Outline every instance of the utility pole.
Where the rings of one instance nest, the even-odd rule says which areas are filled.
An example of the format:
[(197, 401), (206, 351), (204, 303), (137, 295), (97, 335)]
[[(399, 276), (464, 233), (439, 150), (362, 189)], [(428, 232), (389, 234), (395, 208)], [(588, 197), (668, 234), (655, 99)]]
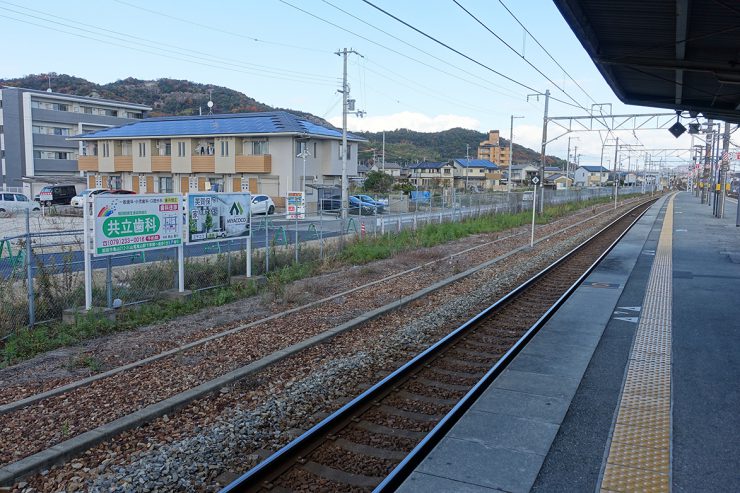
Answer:
[(710, 168), (712, 152), (712, 138), (713, 120), (708, 118), (707, 125), (707, 130), (705, 146), (705, 157), (703, 173), (702, 174), (703, 180), (701, 196), (701, 205), (709, 202), (708, 188), (710, 185)]
[[(547, 138), (548, 112), (550, 93), (549, 89), (547, 89), (544, 94), (545, 98), (543, 124), (543, 133), (541, 147), (540, 179), (544, 185), (544, 176), (545, 158)], [(542, 191), (542, 195), (539, 206), (539, 211), (541, 214), (544, 210), (544, 186), (540, 187)], [(528, 101), (530, 96), (536, 96), (539, 100), (539, 96), (543, 93), (537, 93), (526, 96)]]
[(512, 169), (513, 163), (513, 122), (515, 118), (524, 118), (524, 116), (517, 116), (511, 115), (510, 135), (509, 154), (509, 163), (507, 185), (507, 193), (512, 191), (511, 190)]
[(382, 170), (384, 173), (385, 169), (385, 133), (383, 130), (382, 139)]
[(468, 191), (468, 178), (469, 158), (469, 144), (466, 144), (466, 157), (465, 178), (465, 188), (466, 194)]
[(620, 138), (616, 137), (615, 151), (614, 162), (614, 207), (616, 210), (617, 206), (618, 187), (619, 181), (619, 177), (617, 169), (618, 156), (619, 144), (619, 139)]
[(729, 170), (729, 155), (730, 133), (730, 126), (729, 122), (725, 122), (723, 137), (723, 147), (722, 158), (720, 166), (720, 182), (719, 201), (717, 211), (717, 217), (720, 218), (724, 217), (725, 193), (725, 186), (727, 174)]
[(342, 160), (341, 191), (341, 217), (346, 220), (349, 205), (348, 200), (347, 154), (347, 117), (348, 113), (358, 114), (361, 118), (364, 112), (354, 110), (354, 100), (351, 100), (352, 108), (347, 107), (350, 103), (349, 96), (349, 86), (347, 82), (347, 59), (349, 54), (355, 54), (362, 56), (353, 49), (344, 48), (343, 50), (335, 52), (336, 55), (343, 56), (343, 68), (342, 89), (337, 92), (342, 93), (343, 104), (342, 119), (342, 148), (341, 146)]

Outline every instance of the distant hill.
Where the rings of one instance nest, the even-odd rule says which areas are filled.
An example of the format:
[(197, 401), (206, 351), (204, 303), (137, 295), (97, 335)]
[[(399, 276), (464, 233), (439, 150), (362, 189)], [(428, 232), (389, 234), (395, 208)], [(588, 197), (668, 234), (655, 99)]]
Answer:
[[(488, 138), (488, 134), (468, 129), (455, 128), (438, 132), (418, 132), (407, 129), (401, 129), (385, 132), (386, 161), (405, 164), (420, 161), (436, 161), (466, 157), (466, 145), (469, 145), (469, 157), (474, 160), (477, 156), (477, 148), (480, 143)], [(366, 138), (371, 141), (360, 150), (360, 158), (365, 160), (372, 159), (373, 151), (377, 154), (382, 154), (382, 132), (353, 132)], [(540, 152), (514, 143), (513, 148), (514, 162), (518, 164), (540, 162)], [(564, 167), (566, 161), (554, 156), (546, 156), (546, 165)], [(501, 146), (509, 146), (509, 140), (501, 138), (500, 142)]]
[[(271, 107), (235, 90), (220, 86), (166, 78), (147, 80), (128, 78), (105, 84), (97, 84), (82, 78), (64, 74), (58, 74), (52, 77), (52, 87), (55, 92), (81, 96), (94, 96), (107, 99), (134, 102), (152, 107), (151, 116), (188, 115), (197, 115), (200, 107), (206, 114), (210, 91), (216, 113), (228, 113), (286, 110), (316, 123), (332, 127), (326, 120), (306, 112), (289, 109)], [(428, 133), (402, 129), (386, 132), (386, 161), (409, 163), (420, 161), (432, 161), (465, 157), (466, 144), (470, 146), (470, 157), (475, 159), (478, 144), (487, 138), (487, 134), (470, 129), (454, 128), (445, 131)], [(0, 85), (14, 86), (40, 90), (44, 90), (49, 86), (46, 74), (33, 74), (13, 79), (0, 79)], [(372, 158), (374, 149), (380, 154), (382, 147), (382, 133), (354, 132), (369, 139), (368, 143), (360, 147), (360, 159), (366, 161)], [(519, 163), (539, 162), (539, 152), (514, 143), (514, 162)], [(565, 161), (549, 155), (546, 161), (549, 166), (563, 166)], [(508, 145), (508, 141), (502, 138), (501, 145)]]

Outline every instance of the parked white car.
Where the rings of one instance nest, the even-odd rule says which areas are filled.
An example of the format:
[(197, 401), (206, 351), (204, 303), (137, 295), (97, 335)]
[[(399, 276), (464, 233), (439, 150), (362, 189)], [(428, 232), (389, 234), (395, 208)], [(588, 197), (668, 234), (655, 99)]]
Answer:
[(108, 190), (103, 188), (95, 188), (93, 189), (87, 189), (83, 191), (71, 199), (70, 204), (72, 206), (81, 208), (83, 205), (88, 195), (95, 195)]
[(38, 202), (32, 201), (24, 195), (19, 193), (12, 193), (4, 192), (0, 194), (0, 212), (9, 212), (29, 209), (35, 211), (41, 210), (41, 206)]
[(262, 194), (252, 195), (251, 204), (251, 214), (274, 214), (275, 210), (275, 205), (272, 199), (267, 195)]

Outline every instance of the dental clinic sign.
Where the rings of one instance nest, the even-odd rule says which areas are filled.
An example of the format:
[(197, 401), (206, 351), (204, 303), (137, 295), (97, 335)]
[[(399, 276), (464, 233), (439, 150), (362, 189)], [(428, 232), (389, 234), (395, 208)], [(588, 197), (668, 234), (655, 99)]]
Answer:
[(250, 235), (250, 213), (251, 195), (247, 193), (240, 193), (190, 193), (187, 197), (187, 243), (194, 243), (216, 241), (227, 238), (246, 237)]
[(124, 252), (148, 250), (182, 245), (182, 223), (181, 196), (173, 194), (160, 194), (158, 195), (95, 195), (93, 204), (94, 224), (94, 241), (93, 252), (95, 256), (110, 255)]

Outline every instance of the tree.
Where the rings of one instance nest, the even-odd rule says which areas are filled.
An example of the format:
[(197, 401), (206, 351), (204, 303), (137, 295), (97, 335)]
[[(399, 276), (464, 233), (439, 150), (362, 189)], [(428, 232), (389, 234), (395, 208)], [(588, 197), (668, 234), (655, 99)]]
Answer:
[(394, 181), (392, 176), (380, 171), (369, 171), (364, 182), (365, 191), (377, 193), (388, 193), (393, 185)]
[(204, 225), (206, 233), (210, 232), (210, 231), (213, 226), (213, 217), (210, 211), (208, 211), (205, 218), (204, 223)]

